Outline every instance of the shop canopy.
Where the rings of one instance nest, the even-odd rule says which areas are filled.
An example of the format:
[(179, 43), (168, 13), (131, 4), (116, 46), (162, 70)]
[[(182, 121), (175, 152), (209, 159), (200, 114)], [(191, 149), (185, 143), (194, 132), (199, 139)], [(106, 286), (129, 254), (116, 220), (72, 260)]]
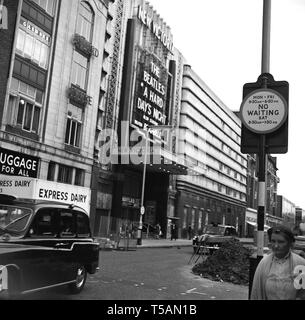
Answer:
[[(256, 228), (257, 228), (257, 223), (255, 222), (246, 221), (246, 223)], [(266, 225), (264, 225), (264, 231), (266, 231), (270, 228), (272, 228), (270, 226)]]
[[(113, 154), (114, 158), (115, 157), (121, 156), (121, 159), (125, 158), (125, 161), (121, 161), (121, 165), (127, 165), (143, 169), (144, 165), (144, 159), (146, 158), (146, 167), (147, 171), (151, 172), (168, 174), (179, 175), (198, 175), (198, 176), (206, 174), (206, 168), (203, 164), (199, 164), (197, 160), (192, 161), (188, 160), (181, 154), (172, 153), (165, 149), (161, 148), (151, 148), (151, 150), (148, 150), (146, 157), (141, 152), (140, 148), (138, 153), (133, 151), (122, 152), (119, 154)], [(131, 159), (136, 159), (141, 160), (141, 155), (143, 160), (136, 163)]]

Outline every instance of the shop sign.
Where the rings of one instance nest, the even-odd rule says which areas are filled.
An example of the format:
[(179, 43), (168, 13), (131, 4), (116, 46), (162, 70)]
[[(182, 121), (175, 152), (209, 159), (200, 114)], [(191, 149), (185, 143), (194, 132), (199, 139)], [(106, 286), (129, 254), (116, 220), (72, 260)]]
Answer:
[(34, 34), (39, 37), (43, 40), (49, 44), (51, 41), (51, 37), (35, 25), (29, 21), (21, 17), (20, 20), (20, 24), (28, 30), (31, 31), (32, 34)]
[(146, 129), (147, 126), (166, 125), (168, 122), (167, 88), (168, 78), (168, 71), (157, 58), (143, 50), (139, 49), (139, 55), (135, 90), (134, 99), (134, 106), (132, 114), (132, 124), (142, 129)]
[(140, 207), (140, 203), (139, 199), (128, 197), (123, 196), (122, 199), (122, 205), (132, 207), (138, 208)]
[(173, 51), (173, 37), (168, 27), (165, 23), (161, 23), (157, 20), (157, 16), (154, 11), (149, 12), (145, 10), (142, 6), (138, 6), (138, 18), (155, 36), (163, 45), (164, 46), (171, 52)]
[(55, 201), (67, 204), (73, 204), (77, 206), (82, 207), (89, 214), (90, 210), (91, 190), (88, 188), (65, 184), (49, 181), (38, 179), (29, 178), (21, 177), (11, 177), (3, 175), (0, 175), (0, 194), (4, 194), (9, 195), (20, 198), (32, 199), (37, 200), (44, 200)]
[(27, 155), (6, 149), (0, 147), (0, 174), (10, 175), (17, 176), (21, 176), (35, 178), (37, 177), (39, 162), (39, 158)]

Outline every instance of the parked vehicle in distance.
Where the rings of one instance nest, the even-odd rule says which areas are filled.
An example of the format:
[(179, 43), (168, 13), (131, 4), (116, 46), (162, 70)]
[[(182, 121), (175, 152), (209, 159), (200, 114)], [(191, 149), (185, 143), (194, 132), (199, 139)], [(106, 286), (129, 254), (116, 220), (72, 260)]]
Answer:
[(85, 284), (87, 273), (93, 274), (98, 270), (99, 262), (99, 243), (94, 241), (91, 234), (88, 215), (84, 209), (72, 205), (49, 201), (25, 199), (18, 199), (10, 196), (0, 195), (0, 294), (12, 295), (25, 294), (62, 285), (68, 285), (72, 293), (80, 293)]
[(211, 254), (220, 247), (224, 243), (233, 240), (239, 241), (238, 236), (237, 230), (234, 226), (224, 225), (206, 225), (203, 230), (201, 235), (197, 235), (193, 237), (193, 247), (194, 253), (199, 252), (199, 248), (201, 245), (206, 246)]
[(294, 251), (299, 254), (303, 257), (305, 258), (305, 236), (303, 235), (298, 235), (300, 236), (295, 236), (295, 238)]

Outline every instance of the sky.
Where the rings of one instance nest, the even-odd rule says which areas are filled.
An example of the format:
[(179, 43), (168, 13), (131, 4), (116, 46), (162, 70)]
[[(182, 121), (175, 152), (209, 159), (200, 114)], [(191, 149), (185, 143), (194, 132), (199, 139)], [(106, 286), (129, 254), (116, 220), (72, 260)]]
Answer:
[[(226, 105), (231, 110), (238, 111), (242, 102), (243, 84), (251, 82), (256, 82), (262, 70), (262, 46), (263, 0), (148, 0), (171, 29), (174, 39), (174, 45), (184, 56), (193, 69), (208, 86)], [(305, 104), (304, 100), (305, 88), (305, 0), (271, 0), (270, 68), (269, 72), (273, 75), (275, 81), (287, 81), (289, 85), (289, 134), (288, 153), (275, 155), (277, 159), (277, 174), (280, 180), (278, 187), (278, 194), (283, 196), (295, 204), (305, 209), (305, 191), (303, 187), (305, 180), (304, 162), (305, 158), (305, 144), (301, 143), (305, 140)]]

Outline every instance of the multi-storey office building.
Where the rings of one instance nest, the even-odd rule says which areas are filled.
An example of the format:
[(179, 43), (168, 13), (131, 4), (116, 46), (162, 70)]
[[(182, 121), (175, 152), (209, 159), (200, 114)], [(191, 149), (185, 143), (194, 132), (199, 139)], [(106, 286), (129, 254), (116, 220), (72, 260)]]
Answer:
[(277, 167), (277, 158), (272, 156), (268, 155), (267, 159), (266, 186), (266, 217), (265, 222), (266, 220), (266, 225), (273, 226), (277, 224), (282, 222), (282, 217), (278, 216), (277, 213), (277, 186), (280, 181), (277, 175), (278, 168)]
[(286, 198), (280, 195), (277, 195), (277, 216), (283, 219), (283, 223), (292, 229), (295, 225), (296, 213), (296, 205), (292, 202)]
[(194, 231), (200, 231), (205, 224), (214, 223), (231, 225), (236, 226), (241, 235), (244, 231), (246, 199), (247, 158), (240, 151), (240, 140), (241, 124), (239, 118), (231, 111), (223, 103), (208, 87), (192, 69), (189, 65), (184, 64), (182, 76), (182, 91), (180, 121), (180, 131), (178, 153), (196, 166), (204, 168), (204, 174), (177, 176), (177, 214), (181, 220), (180, 224), (182, 236), (186, 235), (187, 228), (190, 224)]
[(101, 82), (103, 69), (105, 42), (109, 3), (106, 1), (32, 0), (15, 0), (4, 2), (8, 6), (10, 27), (7, 31), (1, 30), (0, 41), (6, 41), (1, 49), (5, 54), (1, 61), (5, 67), (1, 77), (1, 129), (0, 133), (2, 173), (18, 175), (21, 180), (31, 177), (37, 179), (30, 181), (31, 188), (19, 188), (17, 195), (70, 202), (85, 207), (89, 214), (91, 191), (91, 174), (93, 162), (95, 127), (101, 95)]

